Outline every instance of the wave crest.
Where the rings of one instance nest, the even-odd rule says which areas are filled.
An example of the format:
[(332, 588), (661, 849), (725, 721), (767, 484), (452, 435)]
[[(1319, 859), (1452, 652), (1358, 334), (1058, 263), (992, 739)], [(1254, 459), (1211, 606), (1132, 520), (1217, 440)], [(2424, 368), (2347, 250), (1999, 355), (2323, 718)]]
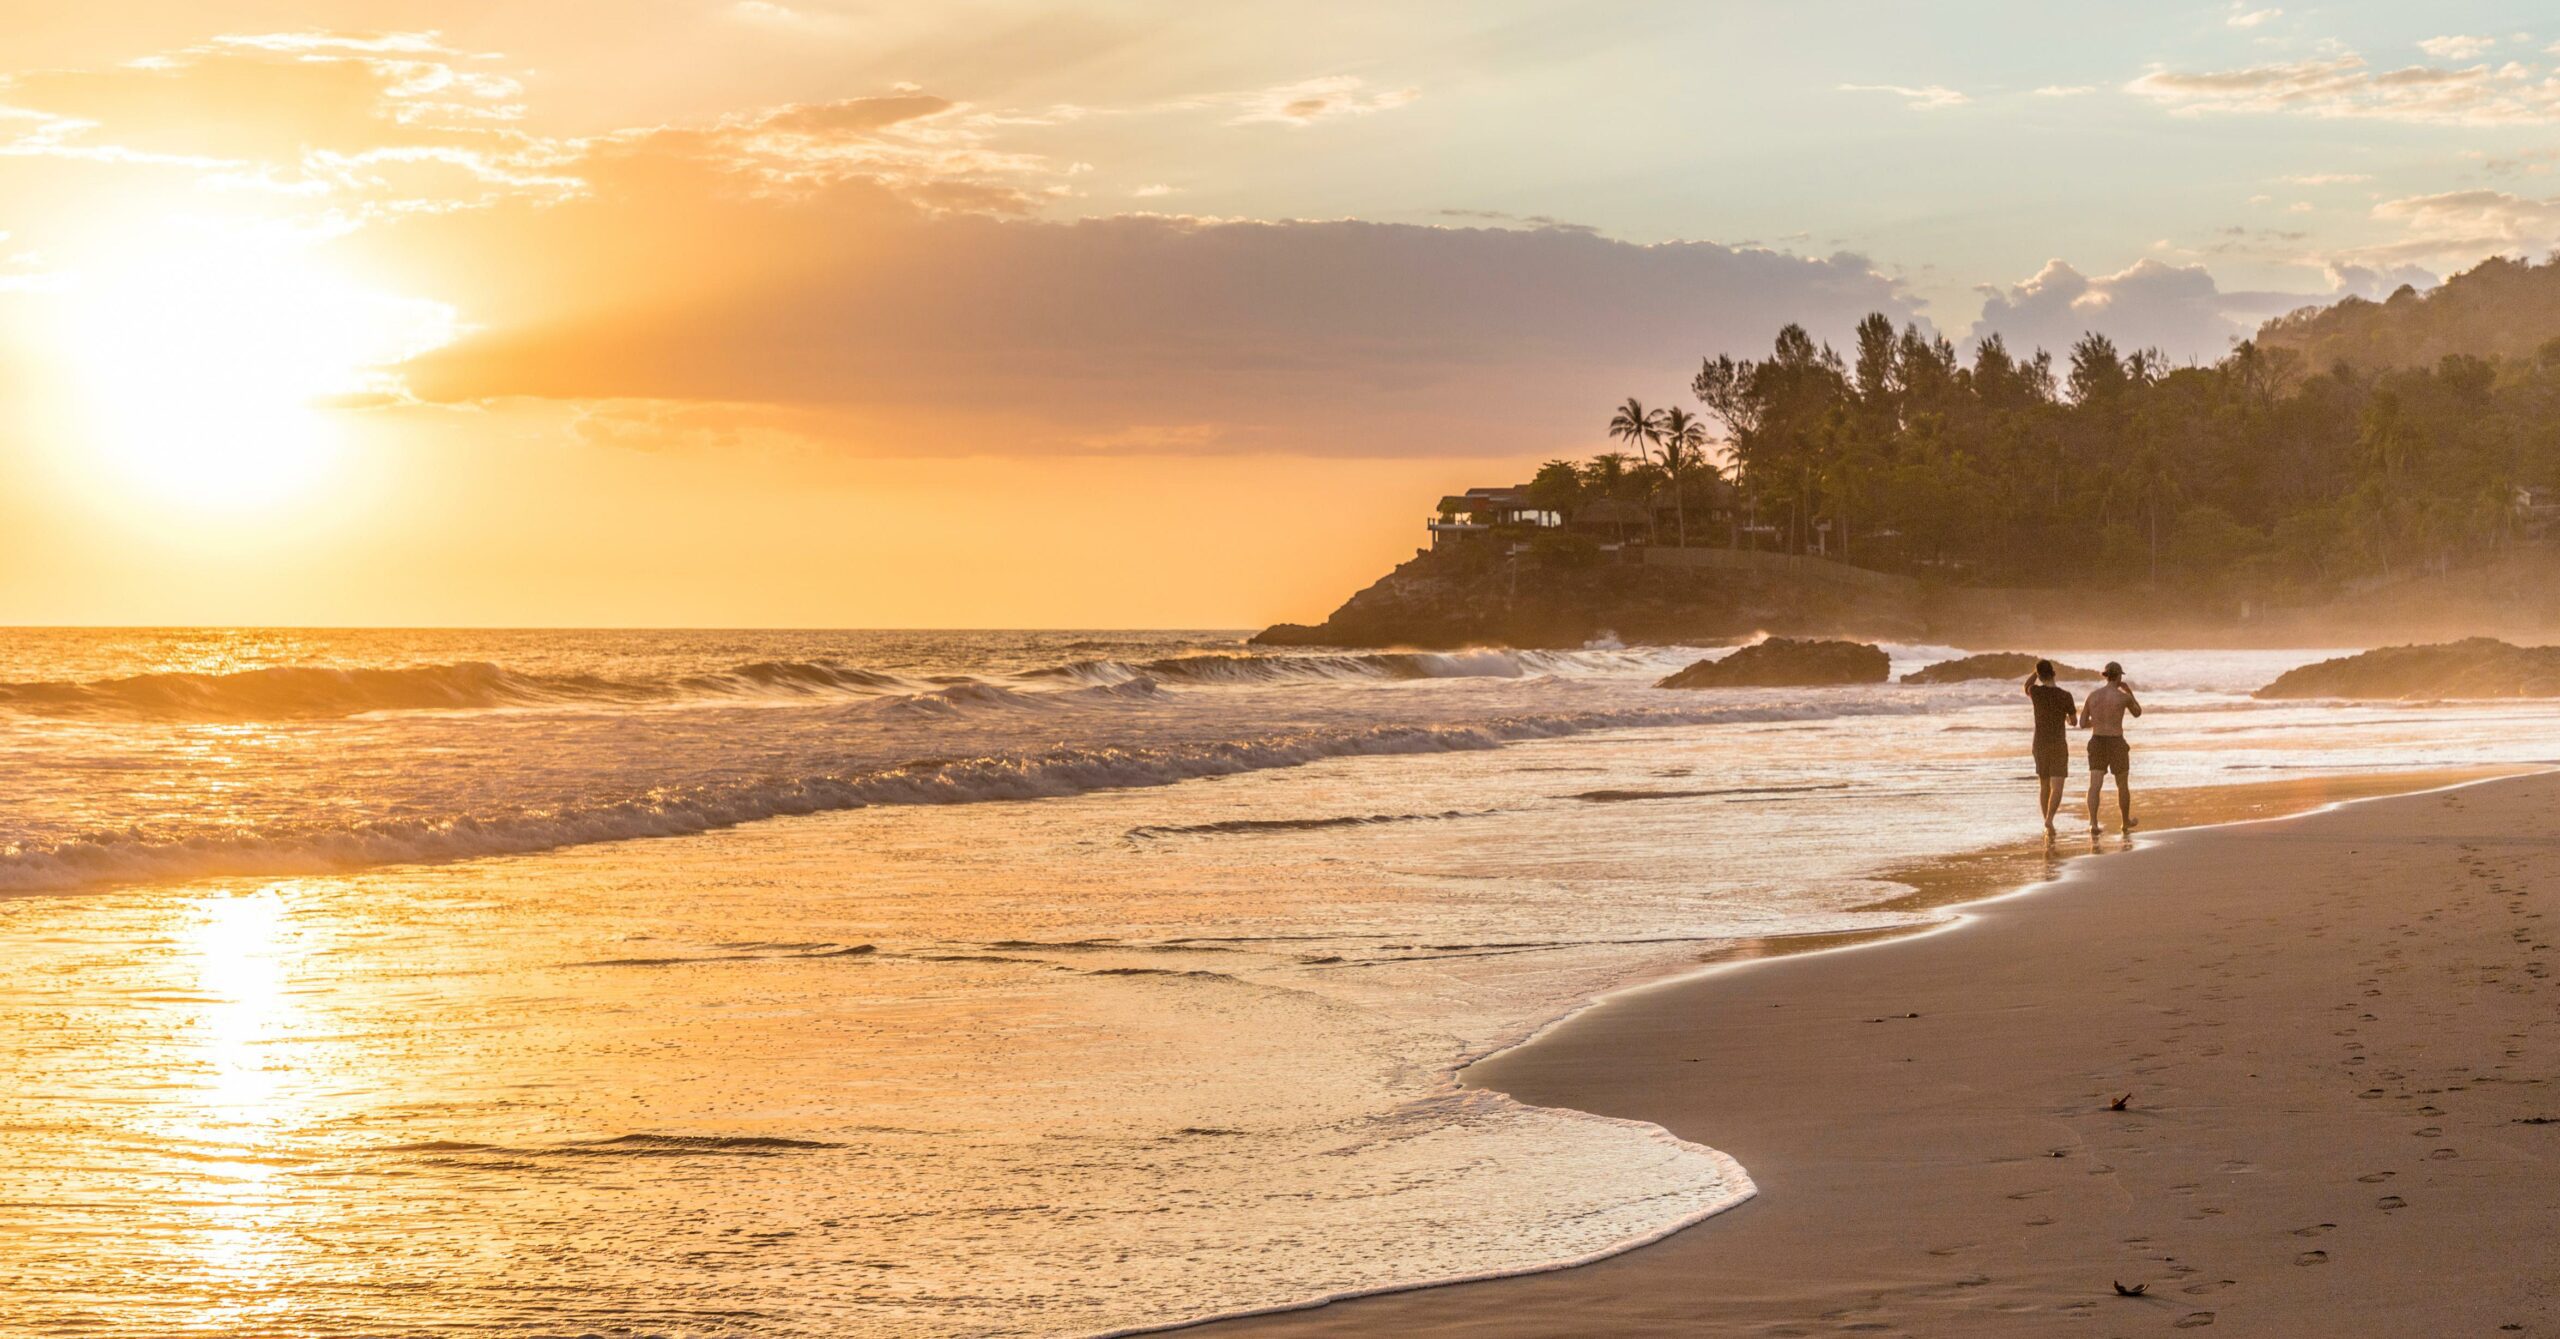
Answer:
[(1601, 648), (1564, 652), (1480, 648), (1453, 652), (1394, 651), (1317, 654), (1265, 654), (1214, 652), (1136, 661), (1100, 659), (1084, 660), (1028, 672), (1024, 678), (1069, 678), (1102, 685), (1143, 677), (1180, 685), (1240, 685), (1332, 681), (1402, 682), (1466, 678), (1514, 678), (1653, 669), (1658, 656), (1670, 653)]
[(173, 878), (318, 874), (375, 866), (527, 853), (606, 841), (695, 834), (769, 818), (878, 806), (1056, 798), (1108, 789), (1151, 787), (1351, 756), (1437, 753), (1499, 748), (1503, 743), (1631, 727), (1802, 719), (1920, 711), (1908, 704), (1855, 702), (1794, 707), (1661, 708), (1512, 716), (1465, 724), (1394, 725), (1332, 729), (1156, 746), (1066, 748), (1031, 754), (919, 760), (886, 767), (749, 781), (702, 782), (547, 808), (455, 815), (294, 822), (255, 831), (170, 837), (127, 831), (0, 846), (0, 891), (50, 891), (102, 884)]
[(694, 698), (762, 698), (895, 692), (913, 686), (896, 677), (827, 661), (750, 663), (725, 671), (666, 679), (617, 679), (591, 675), (542, 675), (519, 672), (488, 662), (473, 661), (388, 668), (280, 666), (222, 673), (164, 672), (82, 682), (48, 681), (0, 683), (0, 707), (37, 714), (179, 721), (287, 720), (341, 718), (379, 712), (589, 705), (632, 706)]

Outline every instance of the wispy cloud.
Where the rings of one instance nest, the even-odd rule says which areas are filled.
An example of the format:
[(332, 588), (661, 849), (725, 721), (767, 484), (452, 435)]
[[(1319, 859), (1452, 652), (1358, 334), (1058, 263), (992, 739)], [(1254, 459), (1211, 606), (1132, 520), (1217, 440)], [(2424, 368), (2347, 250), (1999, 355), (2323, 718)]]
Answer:
[(2378, 72), (2354, 51), (2331, 56), (2223, 70), (2185, 71), (2156, 68), (2126, 85), (2126, 91), (2152, 99), (2178, 114), (2285, 113), (2336, 118), (2354, 117), (2458, 125), (2535, 124), (2560, 121), (2560, 79), (2517, 63), (2450, 68), (2419, 65)]
[(1904, 99), (1909, 107), (1920, 110), (1934, 110), (1965, 105), (1971, 101), (1969, 94), (1937, 84), (1917, 87), (1885, 84), (1860, 84), (1844, 83), (1837, 86), (1838, 91), (1887, 94)]
[(2497, 45), (2499, 38), (2485, 36), (2447, 35), (2422, 40), (2417, 44), (2422, 51), (2437, 59), (2456, 62), (2473, 60), (2485, 54)]
[(1421, 98), (1420, 89), (1410, 87), (1372, 91), (1362, 79), (1351, 76), (1328, 76), (1269, 88), (1224, 99), (1243, 108), (1230, 124), (1272, 124), (1301, 127), (1344, 117), (1365, 116), (1406, 106)]
[(2259, 27), (2282, 16), (2284, 12), (2281, 8), (2246, 9), (2243, 4), (2235, 3), (2231, 12), (2226, 19), (2226, 24), (2233, 28), (2247, 29)]
[(2285, 184), (2311, 187), (2369, 182), (2372, 178), (2368, 173), (2331, 173), (2295, 174), (2277, 177), (2274, 181)]
[(2073, 97), (2091, 94), (2098, 90), (2095, 85), (2048, 85), (2034, 90), (2035, 96), (2048, 97)]
[(2405, 234), (2400, 240), (2341, 253), (2349, 258), (2369, 263), (2443, 262), (2459, 266), (2492, 254), (2533, 254), (2549, 248), (2560, 238), (2560, 197), (2534, 198), (2497, 190), (2474, 189), (2399, 198), (2379, 203), (2372, 211), (2374, 219), (2400, 225)]

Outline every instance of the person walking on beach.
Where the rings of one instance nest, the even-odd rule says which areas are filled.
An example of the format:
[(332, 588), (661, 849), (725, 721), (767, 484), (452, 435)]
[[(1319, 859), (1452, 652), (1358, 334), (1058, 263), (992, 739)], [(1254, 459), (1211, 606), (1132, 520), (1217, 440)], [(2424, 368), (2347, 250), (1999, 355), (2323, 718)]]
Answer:
[(2141, 717), (2144, 709), (2125, 681), (2121, 664), (2111, 661), (2103, 668), (2105, 682), (2090, 693), (2081, 709), (2081, 723), (2091, 731), (2086, 751), (2092, 776), (2088, 796), (2088, 817), (2093, 837), (2101, 831), (2100, 804), (2107, 774), (2114, 773), (2123, 832), (2129, 833), (2140, 825), (2134, 817), (2129, 778), (2129, 750), (2123, 731), (2125, 716)]
[(2067, 786), (2069, 752), (2065, 728), (2079, 724), (2078, 704), (2071, 693), (2056, 684), (2056, 668), (2050, 660), (2039, 660), (2024, 687), (2034, 710), (2033, 750), (2042, 818), (2049, 838), (2056, 833), (2055, 820)]

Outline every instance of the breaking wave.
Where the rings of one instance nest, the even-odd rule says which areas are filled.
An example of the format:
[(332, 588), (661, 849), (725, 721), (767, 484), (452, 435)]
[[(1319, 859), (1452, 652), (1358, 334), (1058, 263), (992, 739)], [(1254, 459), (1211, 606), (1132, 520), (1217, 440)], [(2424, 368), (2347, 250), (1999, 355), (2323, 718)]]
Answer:
[(1916, 705), (1879, 701), (1792, 707), (1666, 708), (1509, 716), (1468, 724), (1381, 725), (1150, 746), (1061, 748), (1037, 753), (912, 761), (895, 765), (790, 776), (668, 784), (637, 793), (543, 807), (464, 814), (286, 821), (258, 829), (172, 837), (129, 829), (61, 839), (0, 844), (0, 891), (50, 891), (114, 882), (190, 877), (291, 875), (527, 853), (622, 839), (691, 835), (771, 818), (871, 807), (1055, 798), (1109, 789), (1152, 787), (1345, 757), (1489, 750), (1513, 742), (1629, 727), (1807, 719), (1915, 712)]
[(1463, 678), (1519, 678), (1540, 675), (1571, 675), (1654, 668), (1667, 656), (1683, 661), (1695, 655), (1678, 649), (1645, 651), (1601, 650), (1558, 652), (1485, 648), (1450, 652), (1403, 651), (1319, 654), (1206, 653), (1137, 661), (1089, 659), (1027, 672), (1026, 678), (1067, 678), (1093, 683), (1118, 683), (1145, 677), (1176, 685), (1247, 685), (1323, 681), (1398, 682)]
[(162, 672), (84, 682), (50, 681), (0, 683), (0, 707), (37, 714), (198, 721), (325, 719), (395, 711), (469, 710), (586, 704), (632, 706), (694, 698), (794, 697), (892, 692), (914, 687), (903, 679), (832, 662), (754, 662), (723, 671), (662, 679), (619, 679), (590, 675), (536, 675), (477, 661), (389, 668), (281, 666), (222, 673)]
[[(963, 675), (911, 679), (828, 660), (747, 662), (722, 671), (678, 676), (620, 678), (586, 674), (535, 674), (481, 661), (390, 667), (278, 666), (221, 673), (163, 672), (87, 681), (0, 681), (0, 709), (39, 715), (200, 722), (337, 719), (374, 713), (591, 706), (638, 706), (698, 700), (786, 700), (919, 694), (915, 710), (929, 714), (986, 705), (1019, 705), (1019, 689)], [(1332, 680), (1381, 682), (1593, 673), (1649, 668), (1663, 652), (1614, 651), (1546, 652), (1489, 649), (1453, 652), (1388, 652), (1324, 655), (1213, 653), (1143, 660), (1091, 659), (1022, 672), (1015, 681), (1057, 681), (1106, 688), (1152, 682), (1181, 686), (1235, 686)]]

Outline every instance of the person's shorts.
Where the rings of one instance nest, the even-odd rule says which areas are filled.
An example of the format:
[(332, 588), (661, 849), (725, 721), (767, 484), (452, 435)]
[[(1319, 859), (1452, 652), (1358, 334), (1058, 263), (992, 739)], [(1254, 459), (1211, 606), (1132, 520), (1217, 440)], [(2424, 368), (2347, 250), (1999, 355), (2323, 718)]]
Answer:
[(2121, 785), (2127, 779), (2130, 759), (2127, 741), (2121, 736), (2092, 735), (2087, 744), (2088, 763), (2093, 775), (2111, 772)]
[(2048, 740), (2037, 740), (2032, 748), (2037, 776), (2043, 779), (2064, 778), (2069, 775), (2069, 752), (2066, 741), (2060, 738)]

